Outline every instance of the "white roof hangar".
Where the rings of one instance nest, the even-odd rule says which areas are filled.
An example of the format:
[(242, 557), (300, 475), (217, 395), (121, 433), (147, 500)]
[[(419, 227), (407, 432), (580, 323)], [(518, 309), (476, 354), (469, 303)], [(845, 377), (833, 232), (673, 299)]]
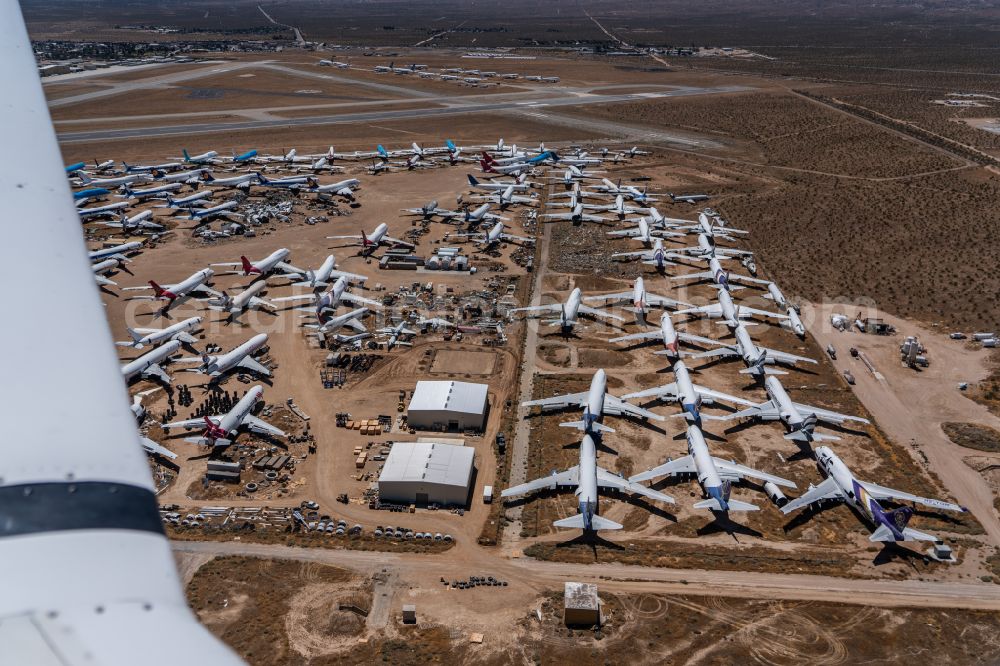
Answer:
[(395, 442), (389, 454), (378, 479), (380, 499), (389, 502), (425, 504), (458, 505), (464, 506), (467, 502), (474, 469), (474, 448), (440, 442)]
[(407, 410), (408, 423), (414, 428), (436, 430), (462, 430), (471, 429), (480, 430), (484, 429), (488, 407), (488, 385), (453, 381), (418, 381)]

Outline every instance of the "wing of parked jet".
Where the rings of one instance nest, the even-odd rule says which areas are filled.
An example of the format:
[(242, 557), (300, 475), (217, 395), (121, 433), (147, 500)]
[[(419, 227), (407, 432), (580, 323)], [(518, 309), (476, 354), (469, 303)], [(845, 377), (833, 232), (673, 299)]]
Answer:
[(566, 394), (547, 398), (523, 402), (522, 401), (521, 406), (526, 407), (539, 406), (544, 408), (559, 409), (565, 408), (571, 406), (576, 406), (583, 407), (586, 403), (589, 395), (588, 391), (578, 393)]
[(634, 483), (607, 470), (597, 466), (597, 483), (599, 487), (610, 488), (615, 490), (628, 492), (658, 501), (672, 504), (676, 502), (673, 497), (648, 488), (638, 483)]
[(559, 486), (571, 486), (579, 484), (579, 466), (573, 466), (567, 470), (534, 480), (506, 489), (501, 492), (501, 497), (511, 497), (526, 494), (535, 491), (545, 489), (554, 489)]
[(279, 437), (285, 437), (286, 433), (278, 428), (258, 418), (248, 414), (243, 420), (242, 425), (244, 425), (252, 432), (260, 434), (266, 434)]
[(967, 512), (966, 508), (959, 505), (934, 499), (917, 496), (906, 492), (893, 489), (865, 481), (858, 481), (858, 484), (872, 497), (877, 500), (885, 500), (908, 501), (932, 508), (951, 511), (962, 512)]
[(629, 482), (640, 482), (663, 476), (690, 473), (695, 473), (697, 470), (692, 455), (685, 455), (684, 457), (669, 461), (661, 465), (644, 472), (629, 477)]
[(647, 304), (654, 307), (663, 307), (676, 308), (681, 306), (690, 307), (692, 304), (656, 294), (647, 292), (645, 295), (645, 299)]
[[(205, 417), (199, 418), (189, 419), (168, 423), (161, 426), (163, 430), (168, 430), (177, 428), (192, 429), (205, 426)], [(215, 415), (210, 415), (206, 417), (214, 424), (217, 425), (221, 420), (221, 416)]]
[(640, 418), (664, 421), (665, 417), (647, 410), (640, 408), (610, 394), (606, 393), (604, 399), (604, 413), (612, 415), (620, 415), (625, 414)]
[(248, 355), (243, 358), (237, 365), (238, 366), (252, 371), (264, 376), (271, 376), (271, 371), (265, 366)]
[(416, 246), (412, 243), (391, 237), (387, 235), (383, 236), (383, 240), (394, 244), (412, 248)]
[(783, 514), (787, 514), (798, 509), (819, 501), (831, 499), (843, 499), (843, 492), (832, 477), (828, 477), (818, 485), (810, 487), (804, 494), (786, 504), (780, 509)]
[(513, 309), (509, 312), (562, 312), (564, 305), (563, 303), (552, 303), (550, 304), (545, 304), (534, 306), (527, 306)]
[(741, 478), (748, 477), (764, 481), (769, 481), (777, 485), (791, 488), (795, 488), (796, 484), (789, 480), (757, 470), (741, 464), (712, 457), (720, 476), (733, 475)]
[(838, 424), (849, 421), (866, 424), (871, 422), (867, 419), (860, 417), (851, 415), (847, 415), (832, 411), (819, 408), (809, 405), (798, 403), (793, 403), (796, 409), (803, 415), (813, 415), (819, 420), (829, 423)]
[(781, 351), (767, 348), (759, 348), (763, 351), (766, 352), (768, 359), (773, 361), (791, 365), (801, 362), (816, 364), (819, 363), (814, 359), (796, 355)]
[(140, 440), (142, 446), (146, 452), (170, 459), (175, 459), (178, 455), (154, 441), (146, 437), (141, 437)]
[(578, 309), (579, 313), (588, 315), (604, 319), (609, 319), (619, 321), (625, 321), (624, 318), (618, 315), (601, 310), (582, 305), (580, 305)]
[(152, 378), (154, 377), (167, 384), (171, 384), (171, 378), (163, 369), (159, 364), (153, 364), (141, 372), (141, 376), (146, 379)]

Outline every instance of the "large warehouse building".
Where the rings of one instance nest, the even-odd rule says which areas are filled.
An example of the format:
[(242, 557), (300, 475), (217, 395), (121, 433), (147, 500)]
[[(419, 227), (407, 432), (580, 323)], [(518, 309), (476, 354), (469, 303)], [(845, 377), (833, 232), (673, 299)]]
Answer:
[(418, 381), (407, 410), (408, 423), (411, 427), (422, 430), (444, 430), (449, 431), (484, 430), (488, 409), (488, 385), (451, 381)]
[(473, 472), (474, 448), (440, 442), (421, 442), (395, 442), (391, 449), (378, 480), (380, 499), (385, 502), (408, 504), (437, 504), (447, 506), (465, 506), (468, 501)]

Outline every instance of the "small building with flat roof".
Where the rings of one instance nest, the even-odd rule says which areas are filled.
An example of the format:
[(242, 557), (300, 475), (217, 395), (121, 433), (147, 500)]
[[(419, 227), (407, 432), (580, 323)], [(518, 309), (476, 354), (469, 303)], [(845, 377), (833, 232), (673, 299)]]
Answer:
[(465, 506), (468, 502), (474, 467), (474, 448), (440, 442), (397, 442), (393, 445), (380, 474), (378, 482), (380, 500), (391, 503), (452, 506)]
[(592, 626), (601, 624), (600, 603), (598, 595), (597, 585), (588, 583), (566, 582), (564, 592), (564, 623), (568, 626)]
[(474, 383), (451, 381), (418, 381), (407, 409), (407, 421), (411, 427), (421, 430), (458, 431), (469, 430), (484, 430), (488, 409), (488, 385)]

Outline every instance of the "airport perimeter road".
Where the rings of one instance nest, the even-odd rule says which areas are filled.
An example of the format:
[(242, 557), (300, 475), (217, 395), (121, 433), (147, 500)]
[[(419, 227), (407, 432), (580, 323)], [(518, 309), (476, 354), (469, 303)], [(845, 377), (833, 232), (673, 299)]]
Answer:
[(725, 571), (685, 570), (612, 564), (575, 564), (540, 561), (532, 559), (503, 559), (487, 549), (478, 549), (473, 561), (466, 552), (459, 563), (450, 551), (434, 555), (298, 547), (240, 542), (176, 541), (171, 543), (175, 552), (199, 555), (260, 557), (307, 561), (345, 568), (367, 575), (385, 569), (398, 574), (402, 584), (425, 583), (433, 586), (441, 577), (448, 578), (484, 571), (531, 586), (539, 591), (560, 588), (566, 580), (597, 583), (602, 589), (620, 592), (674, 594), (784, 600), (806, 600), (869, 605), (881, 607), (958, 608), (981, 610), (1000, 610), (1000, 587), (991, 583), (959, 583), (912, 580), (898, 581), (854, 579), (808, 575)]
[[(598, 95), (576, 90), (551, 90), (553, 96), (525, 100), (522, 96), (496, 95), (499, 99), (491, 100), (491, 96), (484, 96), (472, 102), (445, 96), (427, 99), (432, 102), (448, 106), (423, 109), (385, 110), (325, 116), (286, 119), (204, 123), (124, 129), (107, 129), (58, 133), (59, 143), (73, 143), (198, 134), (302, 126), (366, 123), (450, 115), (514, 111), (520, 112), (557, 107), (575, 107), (592, 104), (605, 104), (649, 99), (735, 92), (747, 89), (738, 85), (701, 88), (687, 87), (664, 89), (656, 92), (632, 93), (616, 95)], [(717, 143), (708, 139), (658, 132), (660, 140), (692, 148), (707, 148), (720, 147)]]

